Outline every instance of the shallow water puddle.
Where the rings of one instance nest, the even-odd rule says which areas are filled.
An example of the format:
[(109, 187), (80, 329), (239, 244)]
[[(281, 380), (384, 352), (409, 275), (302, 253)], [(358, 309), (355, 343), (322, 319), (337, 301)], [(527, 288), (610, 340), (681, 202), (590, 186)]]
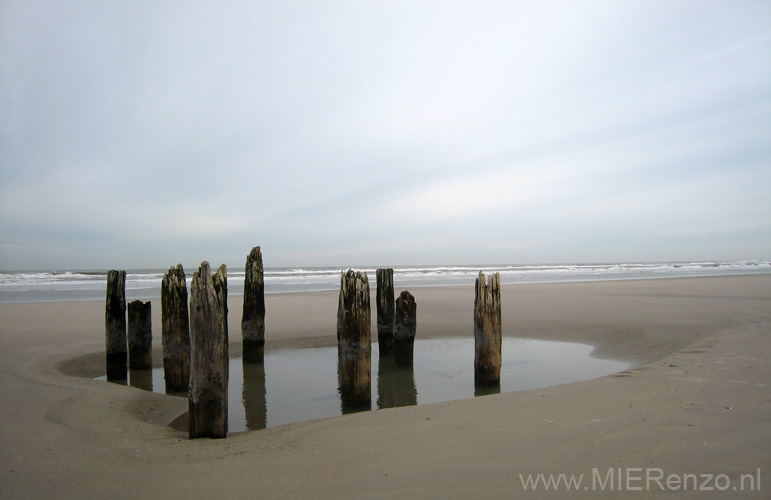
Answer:
[[(474, 338), (454, 338), (450, 339), (416, 339), (414, 350), (414, 363), (413, 367), (395, 366), (391, 357), (379, 361), (378, 343), (372, 343), (372, 407), (351, 409), (342, 405), (338, 390), (337, 347), (291, 349), (267, 352), (263, 364), (244, 364), (242, 358), (231, 358), (229, 367), (228, 408), (229, 432), (256, 430), (297, 422), (336, 416), (349, 412), (447, 401), (500, 392), (508, 392), (545, 387), (596, 378), (628, 369), (631, 364), (591, 357), (592, 345), (511, 338), (504, 338), (502, 349), (503, 360), (500, 388), (475, 389), (473, 378)], [(131, 371), (129, 382), (131, 386), (160, 393), (166, 392), (162, 367), (151, 370)]]

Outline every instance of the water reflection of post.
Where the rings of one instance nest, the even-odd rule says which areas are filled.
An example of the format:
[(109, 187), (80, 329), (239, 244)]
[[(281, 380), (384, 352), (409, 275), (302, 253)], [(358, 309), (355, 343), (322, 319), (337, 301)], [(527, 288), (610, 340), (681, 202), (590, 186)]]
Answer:
[(372, 406), (371, 402), (359, 404), (353, 404), (347, 401), (344, 395), (344, 392), (342, 384), (345, 361), (341, 355), (338, 355), (338, 391), (341, 397), (340, 403), (341, 405), (341, 414), (345, 415), (372, 410)]
[(479, 396), (483, 396), (496, 394), (500, 394), (501, 390), (500, 383), (491, 383), (493, 384), (481, 385), (475, 384), (474, 393), (475, 397)]
[(130, 386), (151, 392), (153, 389), (153, 373), (151, 369), (130, 369), (129, 373), (130, 377)]
[(264, 363), (255, 363), (249, 362), (244, 359), (243, 366), (243, 373), (244, 377), (242, 395), (245, 410), (246, 426), (248, 430), (258, 430), (265, 429), (267, 425), (266, 381)]
[(380, 357), (378, 369), (378, 383), (377, 381), (378, 392), (377, 405), (379, 409), (406, 406), (417, 405), (417, 391), (415, 381), (413, 365), (397, 365), (393, 357)]

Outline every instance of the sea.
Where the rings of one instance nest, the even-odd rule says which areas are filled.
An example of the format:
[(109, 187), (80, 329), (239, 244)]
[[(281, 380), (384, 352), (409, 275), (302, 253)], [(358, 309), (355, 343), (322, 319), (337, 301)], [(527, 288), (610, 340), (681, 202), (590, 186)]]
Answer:
[[(686, 262), (550, 264), (524, 265), (517, 264), (501, 265), (435, 265), (394, 267), (394, 286), (397, 291), (428, 286), (472, 286), (479, 273), (500, 273), (501, 284), (518, 284), (643, 279), (771, 273), (771, 260), (753, 260), (749, 261), (708, 261)], [(0, 272), (0, 303), (60, 302), (105, 300), (107, 270), (65, 270), (45, 272)], [(347, 269), (336, 267), (278, 267), (264, 269), (265, 293), (281, 293), (338, 290), (340, 286), (340, 274)], [(126, 269), (126, 300), (143, 300), (159, 298), (162, 278), (167, 269)], [(230, 295), (241, 295), (243, 291), (244, 268), (227, 268), (228, 291)], [(354, 269), (367, 273), (374, 288), (376, 267), (362, 267)], [(189, 288), (191, 276), (197, 268), (185, 268)]]

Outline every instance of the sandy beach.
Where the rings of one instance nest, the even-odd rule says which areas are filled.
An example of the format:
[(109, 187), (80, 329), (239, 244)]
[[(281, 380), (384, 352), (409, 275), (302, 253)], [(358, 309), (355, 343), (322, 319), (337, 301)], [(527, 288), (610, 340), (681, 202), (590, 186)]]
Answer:
[[(596, 356), (627, 361), (635, 367), (617, 374), (574, 384), (429, 405), (380, 410), (230, 435), (225, 440), (192, 440), (167, 425), (187, 409), (187, 400), (90, 379), (104, 373), (104, 302), (0, 304), (0, 497), (14, 498), (649, 498), (663, 489), (683, 498), (767, 498), (771, 475), (771, 274), (720, 277), (516, 285), (502, 287), (503, 329), (505, 336), (594, 344)], [(266, 295), (266, 350), (335, 344), (337, 291)], [(418, 304), (418, 338), (472, 336), (474, 287), (436, 287), (411, 289)], [(241, 296), (229, 297), (231, 357), (240, 353)], [(580, 485), (551, 487), (524, 484), (528, 474), (583, 476)], [(153, 301), (154, 364), (161, 365), (160, 300)], [(687, 479), (695, 474), (698, 488)]]

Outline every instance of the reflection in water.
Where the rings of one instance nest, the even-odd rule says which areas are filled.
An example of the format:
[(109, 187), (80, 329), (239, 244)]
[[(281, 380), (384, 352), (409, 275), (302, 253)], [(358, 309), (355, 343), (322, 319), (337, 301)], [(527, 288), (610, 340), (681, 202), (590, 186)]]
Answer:
[(342, 387), (344, 363), (343, 357), (338, 348), (338, 360), (337, 364), (338, 382), (338, 386), (337, 390), (340, 403), (340, 411), (342, 415), (346, 415), (366, 411), (372, 410), (371, 401), (364, 404), (357, 404), (346, 401), (343, 395), (343, 391)]
[(150, 369), (131, 369), (129, 373), (130, 377), (130, 385), (133, 387), (152, 392), (153, 390), (153, 371)]
[(244, 407), (245, 417), (245, 425), (248, 430), (258, 430), (267, 428), (267, 413), (266, 390), (265, 367), (264, 362), (248, 362), (244, 359), (243, 366), (243, 380), (242, 399)]
[(496, 383), (484, 384), (475, 384), (474, 389), (474, 396), (477, 397), (490, 395), (497, 394), (501, 394), (501, 389), (500, 382)]
[(340, 405), (340, 414), (347, 415), (367, 411), (371, 411), (371, 404), (361, 405), (357, 405), (343, 402), (341, 398)]
[[(257, 430), (291, 423), (336, 416), (366, 410), (431, 403), (549, 386), (590, 379), (626, 370), (630, 364), (591, 357), (592, 347), (588, 345), (507, 338), (503, 338), (504, 354), (500, 384), (490, 386), (475, 386), (473, 378), (474, 338), (451, 339), (417, 339), (414, 348), (414, 364), (410, 366), (395, 366), (392, 356), (380, 358), (377, 343), (372, 344), (372, 373), (377, 375), (377, 382), (372, 384), (372, 404), (361, 407), (342, 406), (339, 390), (339, 359), (336, 347), (295, 349), (266, 352), (263, 363), (244, 363), (241, 358), (231, 358), (229, 389), (229, 432)], [(130, 385), (161, 393), (165, 391), (163, 367), (152, 370), (151, 380), (147, 376), (151, 371), (131, 371)], [(175, 393), (186, 398), (186, 393)]]
[(380, 357), (378, 369), (377, 396), (377, 408), (380, 409), (413, 405), (417, 405), (417, 389), (415, 383), (414, 369), (412, 365), (396, 365), (394, 358), (390, 357)]

